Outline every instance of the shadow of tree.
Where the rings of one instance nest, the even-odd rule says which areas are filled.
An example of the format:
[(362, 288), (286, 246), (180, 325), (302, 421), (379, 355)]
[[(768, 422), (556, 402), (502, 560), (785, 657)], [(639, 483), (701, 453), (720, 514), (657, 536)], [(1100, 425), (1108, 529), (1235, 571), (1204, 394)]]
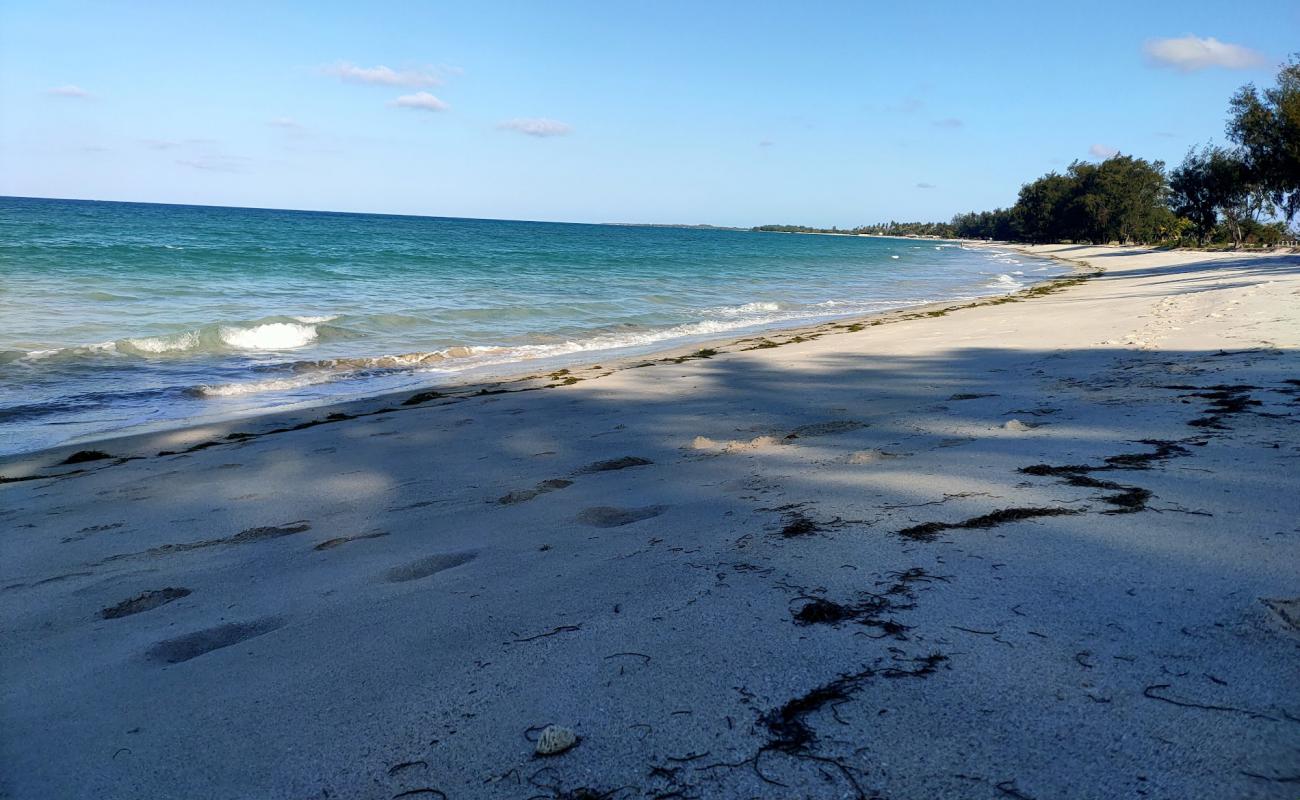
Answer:
[[(1148, 787), (1159, 796), (1268, 796), (1298, 768), (1293, 641), (1259, 600), (1295, 594), (1300, 357), (1293, 351), (1163, 352), (952, 347), (930, 357), (841, 352), (778, 360), (740, 352), (650, 367), (554, 389), (426, 400), (298, 427), (307, 417), (218, 429), (211, 447), (5, 486), (8, 539), (0, 606), (17, 623), (5, 635), (5, 757), (16, 793), (67, 794), (72, 773), (86, 791), (124, 797), (141, 785), (160, 797), (218, 787), (225, 796), (635, 797), (1106, 796), (1116, 786)], [(94, 614), (141, 592), (173, 587), (190, 594), (124, 619), (94, 621)], [(579, 746), (540, 763), (529, 736), (552, 721), (576, 728)], [(231, 542), (242, 531), (297, 522), (307, 529)], [(1241, 268), (1254, 281), (1283, 266), (1261, 259)], [(1145, 273), (1178, 282), (1186, 271), (1170, 267)], [(1127, 508), (1112, 499), (1128, 489), (1145, 493)], [(183, 653), (184, 663), (160, 663), (146, 653)]]

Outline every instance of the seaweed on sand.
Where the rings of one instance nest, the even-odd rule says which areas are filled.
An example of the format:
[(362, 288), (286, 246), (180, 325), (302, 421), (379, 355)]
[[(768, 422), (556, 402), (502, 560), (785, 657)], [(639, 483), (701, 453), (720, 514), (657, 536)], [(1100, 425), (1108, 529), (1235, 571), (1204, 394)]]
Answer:
[(932, 522), (911, 526), (898, 531), (899, 536), (919, 541), (931, 541), (940, 533), (947, 530), (962, 529), (987, 529), (1011, 522), (1035, 518), (1079, 514), (1080, 510), (1061, 507), (1014, 507), (999, 510), (955, 523)]

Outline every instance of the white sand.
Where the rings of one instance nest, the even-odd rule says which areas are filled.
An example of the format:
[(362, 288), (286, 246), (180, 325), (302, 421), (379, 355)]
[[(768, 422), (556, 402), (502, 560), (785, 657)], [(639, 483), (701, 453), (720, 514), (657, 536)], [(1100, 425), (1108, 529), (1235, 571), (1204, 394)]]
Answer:
[[(54, 467), (71, 449), (0, 464), (3, 476), (73, 474), (1, 485), (0, 796), (16, 798), (522, 798), (527, 797), (1294, 798), (1300, 766), (1300, 389), (1300, 258), (1055, 247), (1037, 249), (1105, 268), (1104, 276), (1023, 302), (981, 305), (933, 317), (899, 312), (856, 331), (821, 325), (819, 339), (751, 351), (730, 343), (714, 358), (572, 373), (602, 377), (544, 391), (442, 399), (404, 408), (391, 399), (351, 405), (348, 412), (401, 409), (162, 457), (156, 452), (323, 417), (326, 411), (101, 443), (97, 448), (142, 459)], [(973, 527), (898, 533), (926, 522), (958, 523), (1016, 507), (1077, 512)], [(572, 728), (581, 739), (562, 755), (536, 759), (533, 738), (550, 722)], [(818, 599), (853, 607), (840, 623), (796, 624), (794, 614)], [(169, 587), (140, 613), (103, 620), (100, 610)], [(1035, 464), (1080, 469), (1018, 472)]]

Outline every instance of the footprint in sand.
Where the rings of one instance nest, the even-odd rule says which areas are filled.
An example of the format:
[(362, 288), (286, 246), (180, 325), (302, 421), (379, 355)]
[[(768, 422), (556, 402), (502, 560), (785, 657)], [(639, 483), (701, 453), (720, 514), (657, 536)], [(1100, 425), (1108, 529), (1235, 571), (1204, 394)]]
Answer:
[(383, 580), (392, 583), (404, 582), (420, 579), (467, 563), (477, 558), (477, 553), (472, 551), (466, 552), (442, 554), (431, 556), (393, 568), (384, 573)]
[(907, 454), (890, 452), (874, 449), (869, 449), (850, 453), (845, 459), (845, 463), (856, 465), (871, 464), (890, 459), (899, 458)]
[(654, 461), (636, 456), (623, 456), (623, 457), (595, 462), (576, 471), (574, 475), (581, 475), (620, 470), (640, 466), (652, 465)]
[(852, 420), (839, 420), (803, 425), (796, 428), (784, 438), (788, 439), (808, 438), (846, 433), (866, 427), (868, 423)]
[(334, 538), (320, 542), (312, 548), (318, 551), (329, 550), (344, 544), (355, 541), (382, 537), (390, 535), (387, 531), (374, 531), (374, 532)]
[(635, 508), (621, 508), (605, 506), (587, 508), (578, 514), (576, 519), (579, 523), (602, 528), (618, 527), (658, 516), (667, 510), (666, 506), (657, 505)]
[(104, 619), (115, 619), (151, 610), (192, 594), (189, 589), (172, 587), (162, 589), (146, 591), (132, 598), (123, 601), (113, 606), (102, 609), (99, 616)]
[(267, 617), (249, 622), (225, 624), (156, 643), (147, 651), (146, 656), (152, 661), (171, 664), (184, 662), (221, 648), (227, 647), (270, 632), (284, 626), (285, 620), (281, 617)]
[(496, 502), (503, 505), (510, 505), (525, 502), (543, 494), (570, 486), (574, 481), (559, 478), (544, 480), (531, 489), (513, 491), (499, 498)]

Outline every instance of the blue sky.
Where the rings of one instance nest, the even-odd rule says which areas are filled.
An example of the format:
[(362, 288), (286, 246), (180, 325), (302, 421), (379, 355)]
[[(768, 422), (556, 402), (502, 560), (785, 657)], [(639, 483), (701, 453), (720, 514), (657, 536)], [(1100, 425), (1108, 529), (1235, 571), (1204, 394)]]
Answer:
[(1267, 84), (1289, 51), (1300, 49), (1300, 4), (1287, 0), (1239, 3), (1227, 14), (1221, 2), (786, 3), (627, 2), (149, 3), (7, 0), (0, 8), (0, 194), (526, 219), (747, 225), (777, 222), (846, 226), (889, 219), (946, 219), (956, 212), (1009, 204), (1022, 182), (1112, 149), (1176, 163), (1192, 144), (1221, 139), (1228, 97), (1243, 82)]

